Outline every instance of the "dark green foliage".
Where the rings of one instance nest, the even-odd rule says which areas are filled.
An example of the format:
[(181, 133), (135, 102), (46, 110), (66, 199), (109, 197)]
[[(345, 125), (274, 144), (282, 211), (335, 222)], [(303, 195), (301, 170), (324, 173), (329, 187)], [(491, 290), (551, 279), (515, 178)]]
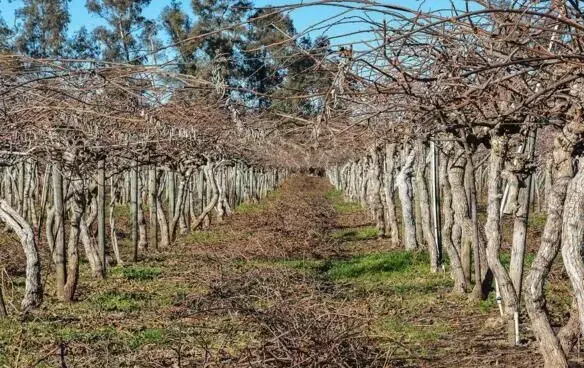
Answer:
[(14, 42), (14, 47), (17, 51), (33, 57), (54, 57), (63, 56), (65, 48), (67, 27), (70, 20), (67, 6), (68, 0), (23, 0), (23, 6), (16, 11), (16, 17), (19, 23), (19, 29)]
[(181, 9), (181, 4), (175, 0), (173, 0), (170, 5), (165, 7), (161, 15), (162, 23), (164, 29), (169, 36), (171, 41), (175, 46), (177, 54), (177, 65), (179, 72), (189, 74), (195, 74), (197, 69), (195, 56), (196, 46), (195, 42), (184, 42), (190, 35), (193, 28), (190, 17)]
[(165, 341), (165, 330), (161, 329), (153, 329), (149, 328), (142, 331), (136, 333), (132, 339), (129, 344), (132, 349), (135, 349), (141, 346), (151, 344), (157, 344), (161, 343)]
[(94, 40), (91, 34), (85, 27), (81, 27), (73, 36), (68, 42), (68, 53), (70, 57), (77, 59), (95, 59), (99, 54), (99, 49)]
[(150, 4), (151, 0), (88, 0), (86, 6), (89, 12), (102, 18), (107, 22), (108, 26), (100, 26), (93, 30), (94, 37), (100, 44), (100, 50), (101, 58), (108, 61), (129, 62), (127, 63), (139, 64), (143, 62), (146, 56), (143, 35), (152, 25), (142, 14), (144, 9)]
[(111, 291), (100, 295), (95, 298), (95, 302), (101, 310), (111, 312), (113, 311), (118, 312), (130, 312), (140, 310), (149, 299), (148, 294), (136, 292), (125, 292)]
[(378, 235), (378, 229), (374, 226), (367, 226), (363, 227), (347, 228), (336, 231), (331, 234), (333, 238), (345, 241), (355, 241), (372, 239), (376, 239)]
[(141, 281), (148, 280), (152, 280), (159, 277), (161, 274), (161, 268), (145, 267), (135, 266), (133, 267), (122, 268), (122, 272), (123, 276), (128, 280), (137, 280)]
[(247, 83), (247, 88), (254, 91), (248, 95), (248, 99), (253, 98), (257, 101), (258, 107), (266, 108), (272, 103), (266, 95), (272, 93), (283, 83), (286, 73), (286, 62), (295, 52), (295, 43), (289, 41), (295, 37), (296, 33), (293, 23), (289, 16), (283, 14), (272, 8), (263, 8), (252, 14), (247, 36), (247, 42), (244, 52), (245, 57), (242, 73)]
[(12, 31), (7, 25), (2, 17), (0, 17), (0, 53), (3, 52), (9, 51), (11, 49), (10, 38), (12, 35)]
[[(324, 71), (320, 69), (322, 63), (330, 53), (330, 42), (328, 38), (324, 37), (320, 37), (312, 41), (307, 37), (300, 39), (296, 47), (300, 49), (291, 55), (287, 69), (287, 76), (281, 88), (275, 93), (274, 97), (276, 105), (274, 107), (287, 113), (308, 117), (312, 117), (321, 112), (323, 104), (323, 95), (329, 90), (332, 79), (330, 72)], [(297, 95), (308, 96), (304, 98), (287, 99), (286, 97), (291, 95)]]

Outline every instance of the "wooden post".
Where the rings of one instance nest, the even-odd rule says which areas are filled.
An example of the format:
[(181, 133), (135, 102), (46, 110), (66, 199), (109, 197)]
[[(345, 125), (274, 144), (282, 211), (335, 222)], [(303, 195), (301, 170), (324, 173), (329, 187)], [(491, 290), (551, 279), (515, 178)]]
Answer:
[(138, 174), (137, 163), (133, 161), (132, 166), (130, 173), (130, 201), (131, 225), (132, 223), (131, 231), (131, 235), (133, 250), (133, 258), (134, 262), (138, 262), (138, 244), (139, 240), (138, 227)]
[(154, 246), (154, 249), (158, 249), (158, 230), (157, 226), (158, 222), (157, 215), (157, 178), (156, 165), (151, 165), (149, 170), (148, 179), (148, 195), (149, 217), (149, 221), (150, 227), (149, 231), (150, 237), (150, 246)]
[(102, 274), (104, 278), (106, 275), (107, 264), (106, 259), (106, 232), (105, 219), (106, 215), (105, 192), (105, 161), (103, 158), (98, 161), (97, 176), (97, 188), (98, 192), (97, 197), (97, 213), (98, 239), (98, 253), (100, 261), (102, 264)]
[(432, 206), (433, 216), (434, 234), (436, 250), (438, 257), (438, 264), (442, 266), (442, 250), (441, 227), (441, 221), (439, 207), (440, 209), (440, 203), (439, 176), (438, 172), (439, 168), (439, 158), (437, 153), (437, 149), (434, 141), (430, 141), (432, 156)]

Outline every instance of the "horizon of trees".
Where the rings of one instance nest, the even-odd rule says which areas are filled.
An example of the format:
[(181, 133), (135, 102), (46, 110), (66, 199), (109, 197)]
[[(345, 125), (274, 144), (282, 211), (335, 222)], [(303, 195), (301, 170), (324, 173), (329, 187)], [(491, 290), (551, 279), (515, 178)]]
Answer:
[(224, 83), (230, 90), (229, 98), (241, 105), (254, 108), (269, 108), (273, 103), (273, 95), (280, 101), (277, 106), (287, 112), (309, 116), (317, 114), (319, 104), (314, 101), (286, 101), (286, 96), (320, 88), (328, 88), (326, 81), (315, 73), (306, 73), (331, 52), (330, 41), (322, 36), (313, 40), (308, 36), (299, 37), (291, 17), (270, 7), (255, 8), (251, 0), (194, 0), (190, 3), (191, 15), (179, 0), (170, 0), (156, 19), (147, 18), (144, 13), (152, 0), (123, 1), (107, 0), (85, 0), (85, 7), (91, 16), (99, 18), (101, 24), (92, 29), (84, 26), (73, 32), (69, 27), (72, 15), (69, 10), (70, 0), (22, 0), (22, 6), (15, 11), (15, 26), (9, 26), (0, 12), (0, 53), (13, 53), (34, 58), (67, 59), (107, 63), (111, 62), (136, 65), (156, 65), (173, 72)]

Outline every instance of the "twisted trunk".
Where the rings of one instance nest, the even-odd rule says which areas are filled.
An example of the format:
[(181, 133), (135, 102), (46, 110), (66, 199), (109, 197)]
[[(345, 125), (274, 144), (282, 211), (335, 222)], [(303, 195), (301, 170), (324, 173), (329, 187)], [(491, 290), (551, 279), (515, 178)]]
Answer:
[(448, 171), (449, 157), (443, 152), (440, 153), (440, 175), (439, 180), (441, 184), (442, 194), (442, 221), (442, 240), (450, 259), (452, 276), (454, 281), (453, 292), (459, 294), (465, 294), (467, 286), (462, 266), (459, 252), (455, 247), (452, 241), (452, 229), (454, 222), (454, 212), (452, 208), (452, 196), (450, 184), (448, 180)]
[(508, 150), (508, 144), (507, 137), (501, 135), (493, 134), (491, 138), (491, 152), (489, 160), (488, 200), (487, 211), (487, 221), (485, 227), (487, 239), (487, 259), (489, 267), (493, 272), (498, 284), (501, 295), (503, 307), (503, 320), (507, 324), (509, 341), (514, 344), (514, 316), (518, 303), (517, 296), (510, 277), (507, 271), (500, 261), (499, 255), (499, 251), (501, 247), (501, 214), (500, 210), (502, 193), (501, 192), (501, 176), (505, 160)]
[(417, 196), (419, 198), (420, 212), (420, 221), (424, 240), (426, 244), (430, 257), (430, 267), (432, 272), (438, 272), (438, 267), (439, 257), (431, 222), (430, 207), (430, 202), (428, 189), (425, 172), (426, 166), (426, 155), (423, 143), (419, 139), (416, 143), (416, 149), (419, 162), (417, 166), (415, 179)]
[(27, 313), (40, 306), (43, 298), (43, 290), (41, 280), (41, 264), (32, 228), (28, 222), (21, 216), (4, 200), (0, 200), (0, 218), (20, 239), (26, 258), (25, 289), (24, 296), (20, 306), (23, 313)]
[(406, 250), (414, 250), (418, 248), (416, 237), (415, 217), (412, 200), (413, 191), (411, 179), (413, 172), (413, 166), (415, 155), (415, 151), (411, 150), (407, 155), (400, 171), (396, 179), (400, 200), (402, 207), (402, 211), (404, 231), (404, 241)]
[(571, 282), (578, 309), (580, 322), (580, 330), (584, 332), (584, 261), (583, 257), (584, 251), (584, 156), (579, 159), (579, 170), (568, 186), (564, 209), (562, 232), (562, 256), (565, 268)]
[(542, 235), (540, 247), (532, 264), (528, 275), (525, 281), (525, 303), (532, 325), (532, 330), (538, 341), (540, 350), (543, 356), (546, 368), (563, 368), (568, 366), (566, 357), (560, 343), (551, 326), (547, 315), (544, 289), (545, 281), (560, 247), (564, 205), (568, 186), (573, 176), (572, 157), (576, 145), (580, 142), (584, 129), (580, 115), (567, 124), (554, 141), (552, 180), (549, 193), (547, 198), (548, 214)]

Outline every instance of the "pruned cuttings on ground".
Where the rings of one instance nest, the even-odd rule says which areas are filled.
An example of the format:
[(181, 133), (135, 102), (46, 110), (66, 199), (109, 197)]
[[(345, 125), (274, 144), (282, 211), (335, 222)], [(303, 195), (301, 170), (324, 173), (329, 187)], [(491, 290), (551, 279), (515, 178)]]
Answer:
[(584, 325), (584, 99), (584, 8), (578, 0), (453, 0), (442, 5), (372, 0), (318, 0), (269, 4), (262, 0), (124, 1), (102, 0), (11, 0), (0, 20), (0, 366), (338, 366), (351, 367), (534, 366), (565, 368), (582, 364), (580, 340)]

